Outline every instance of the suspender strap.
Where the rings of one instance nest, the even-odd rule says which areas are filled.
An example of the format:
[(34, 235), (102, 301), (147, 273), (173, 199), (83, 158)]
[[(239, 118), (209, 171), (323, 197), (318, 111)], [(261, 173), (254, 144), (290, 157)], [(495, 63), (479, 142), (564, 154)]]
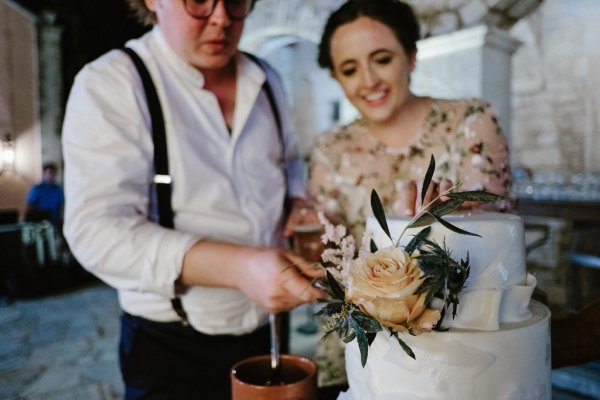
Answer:
[[(262, 63), (262, 61), (252, 54), (248, 53), (243, 53), (265, 71), (266, 78), (263, 87), (269, 103), (275, 122), (276, 122), (279, 141), (282, 149), (281, 152), (282, 167), (284, 175), (284, 182), (286, 191), (284, 201), (283, 210), (286, 217), (290, 215), (292, 207), (291, 200), (288, 191), (288, 187), (287, 172), (285, 168), (285, 143), (280, 113), (270, 84), (268, 80), (266, 70)], [(280, 333), (281, 338), (280, 349), (280, 353), (289, 353), (290, 325), (290, 312), (282, 312), (280, 315), (280, 324), (281, 322)]]
[[(171, 204), (172, 186), (172, 179), (169, 173), (166, 133), (162, 109), (156, 89), (149, 72), (141, 58), (133, 49), (125, 47), (123, 51), (130, 56), (141, 78), (146, 96), (151, 121), (152, 135), (154, 147), (154, 165), (155, 175), (153, 180), (156, 190), (159, 221), (160, 225), (170, 229), (174, 228), (174, 215)], [(277, 127), (278, 136), (282, 149), (282, 163), (285, 158), (285, 144), (280, 113), (271, 88), (266, 79), (263, 87), (271, 108)], [(171, 299), (173, 309), (181, 319), (182, 325), (189, 325), (189, 321), (179, 296)], [(284, 208), (285, 216), (289, 214), (290, 208), (287, 193), (287, 174), (284, 170), (286, 189), (286, 194)], [(262, 68), (264, 68), (259, 60), (252, 54), (244, 53)]]
[[(271, 108), (277, 127), (279, 139), (283, 149), (282, 152), (284, 156), (285, 153), (285, 142), (283, 136), (283, 131), (281, 119), (278, 107), (271, 87), (267, 79), (266, 78), (263, 87)], [(244, 54), (264, 70), (261, 62), (255, 55), (248, 53), (244, 53)], [(282, 160), (286, 159), (283, 156)]]
[[(291, 211), (291, 204), (288, 192), (287, 172), (284, 165), (285, 155), (285, 143), (282, 124), (281, 117), (271, 86), (266, 77), (263, 87), (269, 103), (275, 121), (277, 126), (277, 130), (279, 141), (282, 147), (281, 156), (286, 192), (284, 200), (284, 214), (287, 218)], [(266, 76), (266, 71), (260, 59), (258, 59), (255, 55), (248, 53), (243, 53), (265, 71)]]
[(155, 185), (158, 209), (159, 221), (160, 225), (167, 228), (174, 228), (174, 216), (171, 204), (172, 185), (172, 179), (169, 173), (169, 169), (166, 136), (163, 113), (159, 98), (151, 77), (143, 61), (135, 51), (127, 47), (123, 49), (131, 58), (138, 71), (143, 84), (147, 100), (149, 113), (151, 118), (152, 131), (152, 135), (154, 146), (154, 165), (155, 175), (153, 181)]
[[(152, 137), (154, 146), (154, 167), (155, 175), (153, 180), (156, 190), (156, 197), (157, 203), (159, 224), (164, 227), (172, 229), (174, 226), (174, 215), (171, 203), (172, 185), (172, 179), (169, 173), (166, 133), (161, 104), (154, 84), (150, 75), (143, 61), (133, 49), (125, 47), (122, 50), (130, 56), (139, 74), (142, 81), (147, 101), (149, 113), (151, 118)], [(176, 297), (170, 300), (174, 310), (181, 319), (183, 325), (189, 325), (187, 314), (183, 308), (180, 297)]]

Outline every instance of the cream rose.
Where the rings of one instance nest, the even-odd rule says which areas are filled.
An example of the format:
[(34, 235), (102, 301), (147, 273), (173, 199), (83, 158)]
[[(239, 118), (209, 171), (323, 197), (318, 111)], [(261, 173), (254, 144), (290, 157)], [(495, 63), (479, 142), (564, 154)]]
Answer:
[(426, 308), (424, 303), (426, 294), (414, 294), (423, 282), (423, 274), (418, 265), (418, 261), (403, 250), (393, 247), (388, 247), (354, 260), (349, 264), (347, 286), (347, 295), (352, 302), (357, 305), (366, 313), (376, 319), (383, 325), (388, 327), (397, 332), (405, 332), (410, 331), (416, 334), (431, 330), (440, 318), (440, 311)]

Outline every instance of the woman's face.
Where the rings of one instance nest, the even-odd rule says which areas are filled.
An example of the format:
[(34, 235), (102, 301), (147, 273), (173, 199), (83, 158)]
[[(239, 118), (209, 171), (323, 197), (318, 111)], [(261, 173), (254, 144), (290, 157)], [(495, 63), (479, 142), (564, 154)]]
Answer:
[(223, 1), (219, 1), (212, 15), (206, 19), (196, 19), (187, 14), (182, 0), (145, 0), (148, 8), (156, 13), (158, 24), (171, 48), (182, 58), (200, 70), (213, 70), (227, 66), (237, 51), (237, 47), (243, 31), (244, 21), (231, 20), (227, 14)]
[(390, 122), (405, 103), (410, 94), (409, 89), (409, 78), (415, 64), (416, 53), (408, 55), (390, 28), (384, 24), (368, 17), (363, 16), (351, 22), (340, 26), (334, 33), (331, 39), (332, 76), (339, 82), (349, 100), (369, 122), (383, 123)]

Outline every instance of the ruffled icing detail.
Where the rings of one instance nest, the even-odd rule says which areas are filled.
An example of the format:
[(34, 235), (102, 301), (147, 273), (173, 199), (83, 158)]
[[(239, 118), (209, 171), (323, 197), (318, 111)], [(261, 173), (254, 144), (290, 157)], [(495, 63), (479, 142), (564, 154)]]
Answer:
[(521, 285), (517, 285), (504, 289), (487, 289), (466, 291), (461, 294), (456, 317), (453, 320), (451, 315), (446, 315), (442, 326), (448, 328), (455, 328), (491, 331), (498, 330), (501, 324), (505, 323), (518, 322), (530, 319), (532, 315), (528, 307), (533, 292), (537, 283), (536, 277), (528, 273), (525, 282)]

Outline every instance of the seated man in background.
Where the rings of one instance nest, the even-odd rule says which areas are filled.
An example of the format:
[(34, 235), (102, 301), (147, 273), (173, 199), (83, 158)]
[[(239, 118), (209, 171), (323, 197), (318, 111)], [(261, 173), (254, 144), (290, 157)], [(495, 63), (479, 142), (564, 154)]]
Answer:
[(27, 205), (26, 220), (37, 220), (46, 219), (50, 221), (54, 226), (60, 230), (62, 225), (62, 219), (64, 203), (64, 195), (62, 186), (57, 183), (56, 180), (58, 169), (56, 164), (52, 162), (48, 162), (43, 165), (43, 177), (41, 182), (32, 186), (29, 191), (26, 198)]

